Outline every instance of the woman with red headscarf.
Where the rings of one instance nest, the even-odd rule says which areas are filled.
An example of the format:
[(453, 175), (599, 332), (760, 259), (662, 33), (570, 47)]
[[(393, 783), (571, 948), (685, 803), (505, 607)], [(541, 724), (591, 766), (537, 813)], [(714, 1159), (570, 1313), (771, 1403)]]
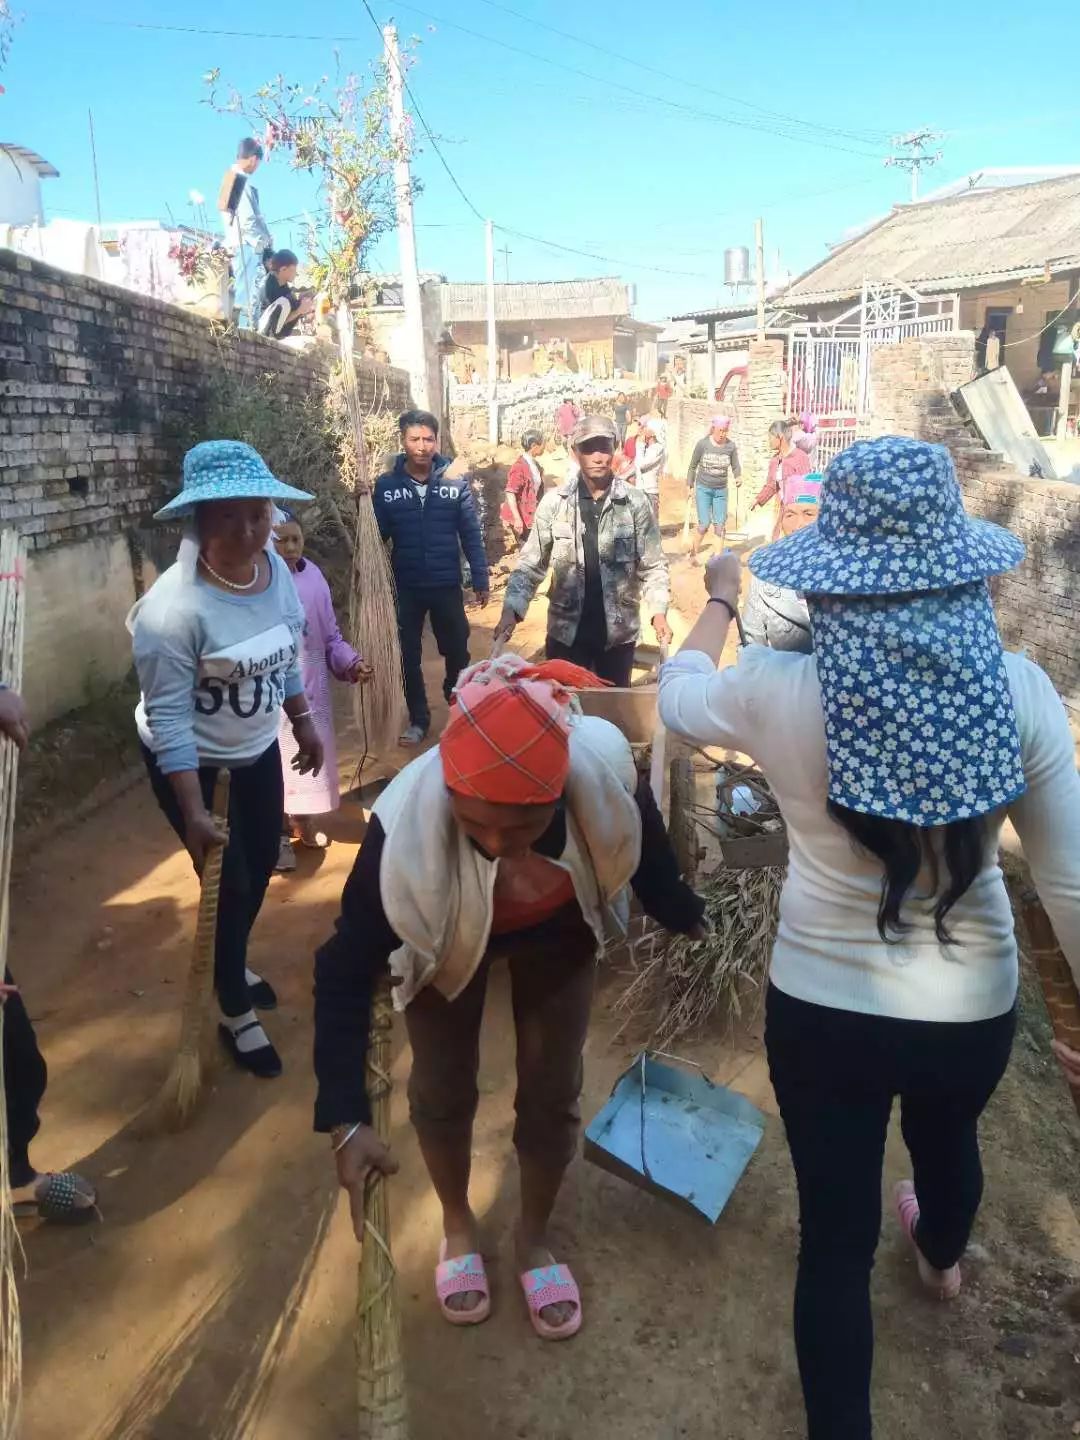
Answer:
[(316, 1130), (330, 1132), (340, 1183), (348, 1191), (358, 1240), (361, 1234), (364, 1183), (371, 1169), (392, 1173), (397, 1165), (372, 1129), (363, 1076), (373, 985), (388, 965), (396, 982), (395, 1003), (404, 1013), (414, 1062), (408, 1088), (411, 1118), (444, 1215), (435, 1287), (442, 1314), (451, 1324), (478, 1324), (490, 1314), (489, 1289), (469, 1195), (472, 1125), (477, 1106), (478, 1043), (488, 976), (500, 959), (508, 962), (517, 1042), (516, 1147), (520, 1171), (521, 1212), (516, 1238), (517, 1266), (532, 1326), (543, 1339), (568, 1339), (582, 1325), (581, 1301), (573, 1276), (548, 1250), (547, 1226), (565, 1171), (577, 1146), (582, 1065), (598, 948), (625, 927), (631, 886), (647, 914), (671, 930), (690, 934), (701, 924), (704, 903), (684, 884), (648, 784), (639, 783), (629, 744), (609, 722), (581, 715), (569, 687), (596, 686), (595, 676), (563, 661), (531, 666), (514, 654), (473, 667), (462, 676), (441, 744), (406, 767), (380, 796), (342, 901), (336, 932), (316, 955), (315, 1016)]

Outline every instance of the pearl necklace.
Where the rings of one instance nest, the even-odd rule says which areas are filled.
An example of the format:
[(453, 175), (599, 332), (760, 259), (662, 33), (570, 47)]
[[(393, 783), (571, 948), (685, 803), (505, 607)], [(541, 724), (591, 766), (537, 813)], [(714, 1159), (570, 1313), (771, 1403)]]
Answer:
[(200, 552), (198, 559), (212, 579), (231, 590), (241, 592), (251, 590), (260, 578), (260, 570), (257, 560), (253, 562), (253, 575), (250, 581), (242, 583), (233, 582), (218, 574), (210, 565), (204, 555)]

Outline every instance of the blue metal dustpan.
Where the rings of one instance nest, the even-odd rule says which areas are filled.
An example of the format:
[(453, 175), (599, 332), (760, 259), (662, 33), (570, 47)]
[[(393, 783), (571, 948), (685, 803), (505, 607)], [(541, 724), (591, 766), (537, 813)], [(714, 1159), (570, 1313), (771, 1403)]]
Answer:
[(602, 1168), (715, 1224), (760, 1142), (765, 1122), (763, 1114), (745, 1098), (710, 1081), (703, 1073), (689, 1073), (665, 1063), (653, 1052), (643, 1052), (619, 1079), (608, 1102), (588, 1126), (585, 1135), (585, 1158)]

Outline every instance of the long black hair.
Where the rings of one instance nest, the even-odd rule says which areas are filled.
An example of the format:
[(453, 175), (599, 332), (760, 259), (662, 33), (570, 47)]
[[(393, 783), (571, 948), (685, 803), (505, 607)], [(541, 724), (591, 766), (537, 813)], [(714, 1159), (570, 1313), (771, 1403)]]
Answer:
[[(934, 912), (935, 932), (940, 943), (954, 943), (945, 921), (950, 911), (971, 886), (984, 865), (986, 836), (983, 817), (960, 819), (939, 827), (925, 828), (904, 821), (860, 813), (829, 800), (827, 809), (831, 817), (850, 835), (856, 846), (877, 858), (885, 869), (877, 917), (878, 932), (886, 943), (900, 938), (910, 927), (901, 917), (901, 908), (925, 863), (930, 866), (932, 896), (937, 896)], [(941, 888), (942, 860), (948, 875), (948, 883)]]

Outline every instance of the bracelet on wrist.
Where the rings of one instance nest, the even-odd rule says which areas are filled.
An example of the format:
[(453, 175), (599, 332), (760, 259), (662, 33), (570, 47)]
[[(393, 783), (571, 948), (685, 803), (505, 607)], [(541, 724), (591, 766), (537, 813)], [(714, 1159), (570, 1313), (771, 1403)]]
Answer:
[(735, 604), (723, 597), (714, 597), (710, 596), (707, 605), (720, 604), (728, 611), (730, 619), (734, 621), (738, 631), (740, 646), (746, 646), (748, 642), (739, 612)]
[(734, 621), (737, 621), (738, 617), (736, 608), (734, 604), (728, 600), (722, 597), (710, 597), (706, 604), (719, 604), (725, 607), (729, 613), (730, 618)]
[(297, 721), (312, 717), (313, 712), (309, 707), (309, 709), (289, 717), (292, 724), (295, 724)]

